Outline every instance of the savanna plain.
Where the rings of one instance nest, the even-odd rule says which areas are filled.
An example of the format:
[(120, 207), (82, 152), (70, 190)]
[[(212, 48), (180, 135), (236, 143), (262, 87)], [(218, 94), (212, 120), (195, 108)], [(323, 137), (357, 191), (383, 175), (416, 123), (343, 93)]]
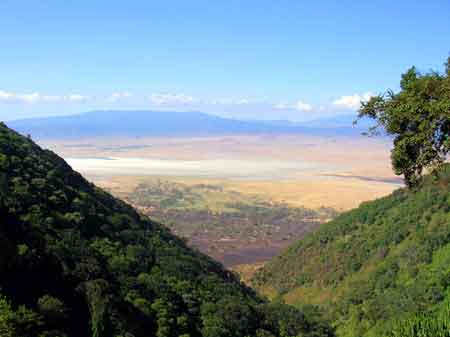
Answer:
[(141, 213), (168, 225), (173, 232), (187, 240), (189, 244), (217, 259), (227, 266), (243, 273), (244, 278), (283, 249), (323, 223), (333, 218), (341, 212), (356, 207), (363, 202), (387, 195), (403, 184), (393, 173), (389, 163), (390, 143), (388, 139), (359, 136), (321, 136), (270, 134), (266, 135), (231, 135), (191, 138), (182, 137), (150, 138), (104, 138), (40, 141), (41, 145), (54, 151), (66, 159), (71, 166), (97, 185), (136, 207)]

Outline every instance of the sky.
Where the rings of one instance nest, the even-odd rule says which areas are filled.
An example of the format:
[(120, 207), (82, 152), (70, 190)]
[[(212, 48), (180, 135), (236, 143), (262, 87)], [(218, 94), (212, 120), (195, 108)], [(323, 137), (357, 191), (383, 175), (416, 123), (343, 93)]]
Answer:
[(240, 119), (278, 119), (301, 120), (316, 119), (324, 116), (354, 113), (362, 100), (390, 89), (397, 90), (401, 73), (413, 65), (425, 72), (431, 69), (442, 70), (444, 62), (450, 54), (450, 0), (444, 0), (303, 1), (297, 0), (158, 1), (144, 0), (113, 1), (93, 0), (63, 1), (59, 0), (1, 0), (0, 5), (0, 121), (32, 117), (72, 114), (93, 110), (158, 110), (199, 111)]

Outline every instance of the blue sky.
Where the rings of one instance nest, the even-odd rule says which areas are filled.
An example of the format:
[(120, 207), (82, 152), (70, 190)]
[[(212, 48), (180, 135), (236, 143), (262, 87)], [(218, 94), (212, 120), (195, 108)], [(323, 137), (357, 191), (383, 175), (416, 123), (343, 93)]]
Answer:
[(198, 110), (236, 118), (253, 119), (257, 118), (302, 120), (354, 111), (361, 99), (389, 88), (396, 89), (402, 72), (414, 64), (421, 70), (440, 69), (450, 52), (450, 0), (353, 1), (236, 0), (218, 1), (119, 1), (1, 0), (0, 5), (0, 119), (6, 120), (26, 117), (76, 113), (96, 109)]

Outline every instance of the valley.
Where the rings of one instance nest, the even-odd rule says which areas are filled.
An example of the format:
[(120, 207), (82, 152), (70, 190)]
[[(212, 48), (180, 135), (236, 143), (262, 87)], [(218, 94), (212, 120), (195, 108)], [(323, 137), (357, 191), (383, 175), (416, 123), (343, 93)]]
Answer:
[(239, 269), (240, 265), (259, 264), (269, 260), (291, 244), (343, 211), (356, 207), (362, 202), (386, 195), (401, 185), (401, 181), (393, 175), (387, 161), (390, 145), (382, 140), (367, 139), (361, 136), (345, 137), (325, 137), (285, 134), (281, 135), (231, 135), (210, 137), (122, 138), (117, 139), (105, 138), (66, 140), (44, 140), (40, 142), (44, 147), (49, 147), (65, 158), (71, 166), (99, 186), (132, 205), (142, 213), (165, 224), (176, 234), (186, 239), (190, 245), (220, 261), (226, 266)]
[(450, 51), (450, 1), (142, 1), (0, 1), (1, 80), (0, 87), (0, 337), (450, 337)]
[[(331, 208), (310, 209), (290, 206), (284, 203), (277, 203), (259, 196), (243, 194), (218, 184), (189, 184), (154, 178), (144, 178), (130, 193), (121, 192), (120, 197), (151, 218), (167, 225), (173, 233), (188, 240), (191, 245), (220, 261), (228, 267), (244, 263), (254, 263), (268, 260), (277, 254), (288, 245), (336, 215), (336, 211)], [(119, 196), (113, 189), (108, 190)]]

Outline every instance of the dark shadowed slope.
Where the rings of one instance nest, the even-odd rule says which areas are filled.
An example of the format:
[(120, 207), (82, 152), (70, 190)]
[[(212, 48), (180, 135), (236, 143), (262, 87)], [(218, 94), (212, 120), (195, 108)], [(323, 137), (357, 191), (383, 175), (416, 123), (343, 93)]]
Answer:
[(298, 124), (263, 121), (244, 121), (219, 117), (199, 112), (142, 111), (94, 111), (77, 115), (41, 118), (17, 120), (9, 122), (10, 127), (24, 134), (29, 134), (34, 138), (67, 138), (120, 136), (129, 137), (156, 136), (200, 136), (234, 134), (298, 133), (324, 135), (339, 135), (358, 134), (358, 130), (352, 128), (351, 123), (346, 126), (340, 125), (338, 127), (324, 128), (316, 125), (312, 127), (304, 127)]
[(332, 335), (325, 326), (314, 319), (309, 319), (298, 310), (286, 306), (266, 304), (218, 263), (186, 246), (183, 241), (170, 234), (166, 228), (141, 216), (129, 206), (89, 183), (52, 152), (41, 149), (30, 140), (0, 124), (0, 337), (82, 337), (215, 336), (283, 336), (287, 328), (292, 335), (327, 336)]
[(320, 304), (328, 313), (330, 318), (338, 328), (338, 335), (347, 337), (376, 336), (387, 336), (396, 320), (405, 318), (412, 314), (436, 310), (444, 304), (450, 290), (450, 166), (446, 166), (438, 177), (428, 175), (416, 190), (399, 189), (388, 197), (362, 204), (359, 208), (343, 214), (292, 246), (265, 266), (252, 280), (265, 292), (283, 296), (288, 302), (300, 305), (307, 303)]

